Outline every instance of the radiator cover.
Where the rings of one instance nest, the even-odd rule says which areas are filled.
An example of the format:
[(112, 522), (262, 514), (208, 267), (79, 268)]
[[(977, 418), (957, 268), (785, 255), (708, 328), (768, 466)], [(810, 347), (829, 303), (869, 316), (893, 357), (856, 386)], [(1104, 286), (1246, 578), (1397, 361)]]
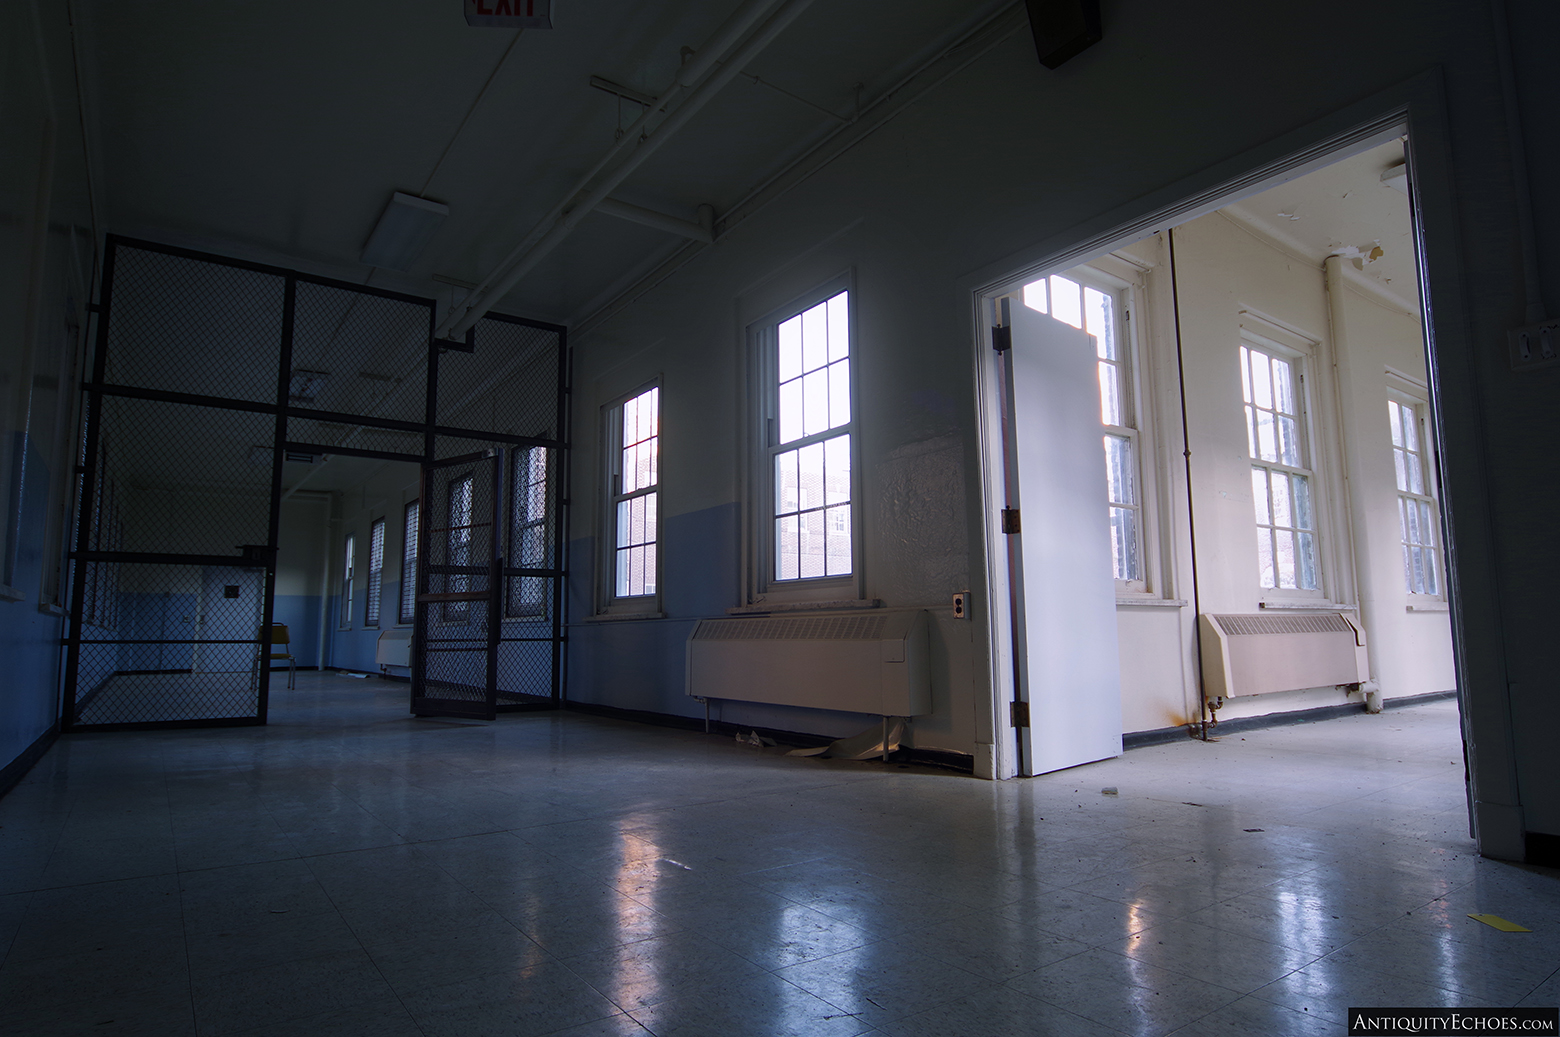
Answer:
[(1359, 683), (1369, 679), (1364, 631), (1350, 615), (1340, 612), (1311, 613), (1204, 614), (1199, 617), (1204, 685), (1207, 696), (1229, 698), (1274, 692)]
[(925, 715), (931, 711), (927, 612), (920, 611), (711, 619), (701, 620), (687, 639), (687, 694), (698, 697), (897, 716)]

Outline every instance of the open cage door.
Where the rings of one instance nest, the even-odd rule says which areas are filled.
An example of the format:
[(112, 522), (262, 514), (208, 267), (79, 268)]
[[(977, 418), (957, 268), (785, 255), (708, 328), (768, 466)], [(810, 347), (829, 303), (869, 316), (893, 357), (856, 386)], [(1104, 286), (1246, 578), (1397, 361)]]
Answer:
[(499, 545), (501, 452), (497, 449), (423, 465), (419, 513), (417, 586), (412, 664), (411, 711), (416, 715), (495, 719), (498, 699), (497, 662), (502, 606)]

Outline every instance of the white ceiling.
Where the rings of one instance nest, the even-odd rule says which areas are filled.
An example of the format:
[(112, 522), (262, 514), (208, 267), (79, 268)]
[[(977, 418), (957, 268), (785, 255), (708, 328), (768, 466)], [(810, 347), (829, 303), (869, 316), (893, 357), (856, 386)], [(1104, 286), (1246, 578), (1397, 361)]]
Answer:
[[(524, 32), (466, 27), (460, 0), (274, 0), (252, 4), (173, 0), (133, 5), (96, 0), (88, 5), (92, 93), (98, 118), (111, 229), (363, 280), (371, 274), (357, 256), (393, 190), (420, 194), (449, 204), (451, 214), (409, 276), (379, 270), (371, 283), (448, 298), (452, 290), (430, 276), (479, 281), (614, 142), (620, 102), (587, 84), (593, 74), (653, 95), (663, 91), (679, 67), (682, 46), (698, 47), (738, 6), (738, 0), (556, 0), (556, 29)], [(853, 111), (858, 82), (868, 102), (922, 58), (1005, 4), (988, 0), (814, 2), (747, 70), (841, 116)], [(615, 193), (620, 199), (692, 219), (698, 204), (727, 208), (839, 121), (780, 92), (739, 77)], [(503, 311), (566, 322), (626, 275), (683, 243), (669, 234), (595, 213), (504, 300)], [(638, 114), (634, 105), (622, 104), (624, 125)]]
[[(1340, 255), (1360, 277), (1413, 313), (1419, 310), (1410, 200), (1405, 192), (1382, 183), (1381, 173), (1404, 162), (1403, 141), (1393, 140), (1226, 207), (1221, 211), (1259, 230), (1319, 266), (1330, 255)], [(1369, 258), (1378, 246), (1382, 252), (1376, 259)]]

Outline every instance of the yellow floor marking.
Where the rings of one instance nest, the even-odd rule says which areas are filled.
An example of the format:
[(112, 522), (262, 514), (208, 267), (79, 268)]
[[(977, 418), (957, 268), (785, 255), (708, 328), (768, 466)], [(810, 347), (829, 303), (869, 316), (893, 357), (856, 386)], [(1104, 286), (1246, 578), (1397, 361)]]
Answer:
[(1531, 932), (1531, 930), (1493, 914), (1477, 914), (1469, 913), (1469, 917), (1504, 932)]

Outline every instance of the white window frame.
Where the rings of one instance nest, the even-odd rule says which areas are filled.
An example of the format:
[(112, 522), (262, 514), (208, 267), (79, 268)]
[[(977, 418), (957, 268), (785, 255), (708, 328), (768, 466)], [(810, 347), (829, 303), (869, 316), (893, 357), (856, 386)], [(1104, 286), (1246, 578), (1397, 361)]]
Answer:
[[(506, 566), (512, 568), (552, 568), (554, 547), (549, 541), (549, 521), (548, 508), (554, 475), (551, 451), (543, 446), (516, 446), (509, 449), (507, 459), (508, 529)], [(504, 621), (531, 620), (546, 617), (551, 580), (547, 577), (517, 577), (504, 588)], [(540, 460), (540, 483), (533, 481), (538, 456)], [(539, 546), (533, 538), (540, 538)]]
[(342, 571), (342, 598), (339, 624), (341, 629), (352, 629), (354, 588), (356, 568), (355, 553), (356, 549), (355, 532), (350, 532), (345, 535), (343, 546), (344, 550), (344, 567)]
[(418, 542), (420, 511), (420, 499), (415, 498), (403, 504), (403, 549), (401, 557), (400, 585), (397, 606), (397, 626), (407, 626), (415, 623), (416, 609), (416, 577), (419, 548)]
[[(1264, 469), (1271, 473), (1303, 476), (1307, 481), (1311, 518), (1309, 532), (1312, 537), (1316, 587), (1265, 587), (1261, 581), (1260, 554), (1254, 584), (1262, 604), (1313, 603), (1324, 607), (1328, 602), (1328, 589), (1333, 567), (1326, 551), (1328, 489), (1320, 460), (1322, 453), (1316, 440), (1316, 403), (1312, 395), (1312, 369), (1315, 364), (1314, 345), (1295, 335), (1283, 335), (1289, 341), (1279, 341), (1284, 330), (1276, 327), (1253, 330), (1250, 315), (1244, 314), (1233, 362), (1241, 385), (1238, 399), (1243, 445), (1250, 470)], [(1289, 362), (1294, 373), (1296, 436), (1301, 465), (1293, 466), (1267, 461), (1253, 455), (1253, 434), (1245, 410), (1245, 374), (1240, 361), (1240, 347)], [(1252, 495), (1252, 529), (1259, 535), (1262, 528), (1279, 528), (1271, 522), (1265, 527), (1258, 523), (1254, 487), (1247, 486)], [(1275, 555), (1275, 584), (1278, 579)]]
[(386, 522), (384, 517), (372, 520), (370, 527), (369, 566), (365, 604), (364, 623), (365, 628), (378, 628), (381, 624), (384, 551)]
[[(1430, 542), (1423, 546), (1428, 549), (1434, 569), (1435, 593), (1415, 592), (1407, 586), (1406, 558), (1404, 592), (1408, 607), (1443, 604), (1446, 600), (1446, 574), (1435, 460), (1428, 401), (1410, 389), (1406, 380), (1389, 377), (1388, 403), (1407, 409), (1412, 414), (1418, 443), (1417, 458), (1424, 492), (1416, 493), (1398, 487), (1395, 456), (1393, 467), (1394, 502), (1397, 507), (1400, 551), (1410, 546), (1402, 540), (1403, 504), (1405, 498), (1420, 502), (1428, 507), (1430, 522)], [(1389, 423), (1388, 445), (1395, 455), (1397, 448), (1392, 439)]]
[[(598, 596), (598, 615), (652, 618), (661, 616), (664, 589), (663, 486), (662, 480), (664, 457), (662, 450), (664, 435), (665, 391), (662, 377), (658, 375), (616, 398), (603, 409), (602, 434), (603, 475), (601, 481), (600, 538)], [(654, 590), (646, 595), (617, 595), (618, 507), (620, 502), (643, 496), (654, 497), (653, 509), (655, 558)], [(644, 487), (638, 487), (627, 494), (622, 494), (623, 416), (625, 404), (653, 390), (657, 390), (656, 482)]]
[[(747, 327), (747, 352), (749, 367), (749, 428), (747, 520), (748, 555), (746, 600), (749, 605), (828, 602), (859, 603), (864, 598), (865, 576), (862, 510), (860, 372), (859, 297), (850, 274), (839, 275), (762, 316)], [(775, 457), (807, 445), (849, 435), (851, 572), (844, 574), (788, 579), (776, 577)], [(783, 444), (779, 443), (779, 414), (778, 328), (782, 323), (842, 293), (846, 293), (850, 420), (842, 425)]]

